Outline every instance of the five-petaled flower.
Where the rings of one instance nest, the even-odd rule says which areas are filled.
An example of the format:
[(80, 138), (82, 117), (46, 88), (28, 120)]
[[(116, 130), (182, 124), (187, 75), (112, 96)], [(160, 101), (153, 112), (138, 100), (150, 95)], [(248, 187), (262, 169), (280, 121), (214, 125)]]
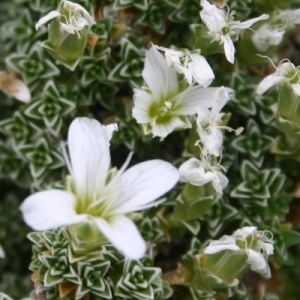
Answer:
[(201, 0), (200, 4), (203, 8), (200, 13), (201, 18), (209, 30), (208, 34), (210, 35), (217, 41), (224, 46), (224, 51), (227, 59), (230, 63), (234, 63), (234, 59), (235, 49), (232, 39), (237, 40), (239, 35), (240, 30), (249, 28), (255, 23), (261, 20), (269, 18), (268, 14), (263, 14), (262, 16), (255, 18), (242, 22), (238, 21), (234, 21), (233, 14), (234, 16), (234, 12), (227, 12), (213, 4), (211, 4), (206, 0)]
[(165, 137), (175, 129), (191, 128), (190, 120), (186, 117), (196, 114), (195, 107), (200, 104), (205, 107), (211, 107), (213, 100), (213, 94), (218, 88), (203, 88), (199, 86), (180, 87), (176, 72), (166, 61), (161, 53), (153, 46), (146, 54), (145, 66), (142, 75), (147, 85), (142, 89), (134, 89), (134, 106), (132, 114), (139, 124), (143, 124), (145, 133), (151, 133), (152, 131), (153, 136)]
[(153, 160), (137, 164), (125, 171), (126, 163), (119, 171), (115, 169), (109, 170), (110, 164), (109, 142), (115, 125), (103, 126), (96, 120), (85, 118), (77, 118), (71, 124), (68, 135), (68, 141), (70, 160), (66, 158), (72, 181), (72, 189), (67, 191), (54, 189), (38, 192), (26, 198), (20, 208), (26, 223), (35, 230), (42, 231), (83, 222), (93, 222), (104, 236), (121, 252), (130, 259), (139, 259), (145, 254), (146, 246), (136, 226), (128, 216), (129, 213), (145, 209), (157, 205), (161, 201), (154, 201), (172, 188), (178, 180), (179, 176), (177, 169), (170, 164), (161, 160)]

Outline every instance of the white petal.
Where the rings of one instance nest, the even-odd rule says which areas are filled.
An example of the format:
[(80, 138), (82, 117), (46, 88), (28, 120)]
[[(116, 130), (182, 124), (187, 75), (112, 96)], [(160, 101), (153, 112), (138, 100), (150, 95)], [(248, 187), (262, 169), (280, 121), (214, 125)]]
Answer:
[(68, 142), (71, 164), (71, 169), (70, 171), (76, 187), (76, 192), (83, 197), (95, 196), (95, 194), (102, 189), (105, 182), (110, 163), (109, 143), (107, 130), (96, 120), (88, 118), (76, 118), (70, 126), (68, 136)]
[(246, 238), (250, 235), (252, 235), (256, 233), (257, 231), (257, 227), (251, 226), (246, 226), (242, 228), (235, 231), (232, 236), (233, 236), (237, 239), (246, 240)]
[(102, 125), (104, 129), (106, 136), (107, 140), (110, 141), (114, 132), (114, 131), (118, 131), (118, 126), (115, 122), (114, 124)]
[(135, 260), (139, 259), (145, 255), (146, 249), (146, 244), (140, 234), (135, 224), (131, 220), (126, 217), (122, 216), (118, 216), (109, 223), (103, 219), (98, 218), (94, 218), (94, 220), (100, 230), (112, 244), (115, 248), (125, 255), (129, 259)]
[(246, 29), (250, 27), (255, 23), (259, 21), (264, 20), (269, 18), (269, 15), (268, 14), (264, 14), (259, 17), (258, 17), (236, 24), (236, 26), (232, 26), (235, 28), (244, 29)]
[(205, 146), (210, 154), (217, 156), (221, 156), (220, 155), (221, 148), (223, 144), (223, 134), (221, 130), (215, 127), (212, 127), (210, 130), (210, 134), (207, 134), (205, 131), (201, 130), (200, 131), (198, 127), (198, 132), (200, 136), (201, 140), (201, 141)]
[(228, 61), (233, 64), (235, 59), (234, 56), (235, 52), (235, 48), (231, 38), (229, 35), (230, 34), (227, 34), (223, 36), (224, 45), (224, 49), (225, 55)]
[(142, 124), (146, 124), (151, 122), (152, 120), (149, 113), (151, 105), (152, 104), (154, 100), (152, 95), (145, 91), (140, 89), (134, 89), (134, 107), (132, 111), (132, 116), (136, 119), (138, 123)]
[(271, 74), (272, 75), (269, 75), (262, 80), (257, 87), (256, 93), (259, 95), (261, 95), (263, 94), (269, 89), (273, 86), (284, 81), (286, 78), (282, 76), (279, 76)]
[(216, 176), (217, 174), (217, 180), (212, 181), (213, 187), (215, 188), (216, 192), (222, 195), (223, 193), (223, 189), (228, 185), (229, 181), (227, 177), (223, 174), (220, 172), (215, 172)]
[(274, 252), (274, 246), (272, 244), (264, 242), (262, 242), (262, 246), (261, 247), (265, 252), (267, 255), (272, 255)]
[(179, 103), (174, 112), (178, 115), (192, 115), (196, 113), (196, 107), (200, 105), (204, 107), (210, 107), (213, 105), (214, 93), (219, 88), (203, 88), (199, 86), (192, 86), (194, 87), (189, 87), (188, 89), (181, 93), (175, 97), (181, 100), (177, 102)]
[(178, 82), (176, 73), (174, 69), (170, 67), (168, 67), (163, 55), (153, 46), (146, 52), (146, 57), (144, 71), (143, 69), (142, 75), (146, 83), (150, 89), (152, 94), (155, 99), (159, 99), (164, 98), (168, 94), (177, 92), (178, 87)]
[(221, 87), (219, 89), (215, 91), (214, 96), (214, 101), (212, 106), (211, 113), (214, 118), (218, 118), (218, 115), (219, 113), (225, 105), (230, 99), (231, 98), (226, 89), (227, 88)]
[(204, 253), (209, 254), (213, 254), (221, 251), (228, 250), (237, 251), (241, 250), (235, 243), (235, 239), (230, 236), (226, 236), (226, 235), (222, 237), (219, 240), (213, 241), (209, 244), (209, 246), (204, 249)]
[(222, 10), (217, 8), (217, 6), (213, 5), (208, 5), (207, 0), (206, 2), (202, 1), (200, 5), (204, 6), (203, 10), (200, 12), (200, 16), (202, 20), (208, 28), (212, 33), (217, 33), (221, 31), (223, 27), (227, 26), (226, 13)]
[(169, 134), (174, 131), (174, 130), (179, 128), (182, 129), (190, 128), (191, 126), (190, 122), (186, 121), (183, 121), (180, 117), (176, 116), (173, 116), (168, 122), (160, 123), (156, 123), (153, 125), (152, 126), (152, 132), (153, 136), (157, 136), (163, 138), (164, 138)]
[(169, 163), (161, 160), (153, 160), (141, 163), (140, 163), (130, 168), (122, 174), (122, 181), (123, 191), (116, 206), (117, 212), (121, 213), (125, 213), (137, 211), (142, 207), (155, 200), (170, 190), (177, 182), (179, 178), (179, 174), (176, 168)]
[(191, 71), (196, 82), (201, 86), (206, 87), (210, 85), (212, 81), (215, 77), (213, 72), (210, 66), (207, 61), (202, 55), (198, 54), (191, 54), (192, 62), (188, 63), (188, 66)]
[(57, 11), (52, 11), (50, 12), (39, 20), (36, 24), (35, 26), (36, 30), (42, 25), (46, 23), (52, 19), (57, 17), (61, 15), (61, 13)]
[(178, 171), (180, 175), (180, 180), (184, 182), (189, 182), (189, 178), (190, 174), (195, 168), (200, 169), (198, 168), (203, 168), (200, 160), (199, 160), (195, 158), (190, 158), (189, 160), (185, 162), (179, 167)]
[(266, 261), (262, 254), (257, 252), (252, 249), (247, 249), (248, 258), (247, 262), (251, 265), (251, 270), (260, 272), (266, 269), (267, 262)]
[(60, 190), (48, 190), (46, 191), (38, 192), (26, 198), (20, 207), (25, 223), (33, 229), (37, 231), (43, 231), (53, 229), (59, 227), (78, 223), (84, 221), (87, 217), (84, 215), (77, 215), (75, 209), (75, 196), (68, 192)]

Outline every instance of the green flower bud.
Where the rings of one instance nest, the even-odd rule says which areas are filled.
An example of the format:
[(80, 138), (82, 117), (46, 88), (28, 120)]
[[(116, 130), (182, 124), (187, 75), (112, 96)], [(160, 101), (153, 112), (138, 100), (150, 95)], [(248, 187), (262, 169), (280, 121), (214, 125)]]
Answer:
[(88, 33), (90, 28), (95, 22), (90, 14), (81, 6), (66, 0), (62, 0), (59, 5), (57, 10), (49, 12), (48, 14), (40, 19), (36, 25), (36, 30), (45, 23), (51, 20), (51, 22), (48, 28), (48, 40), (43, 42), (42, 46), (56, 59), (58, 63), (62, 64), (73, 71), (77, 65), (83, 53), (86, 46)]

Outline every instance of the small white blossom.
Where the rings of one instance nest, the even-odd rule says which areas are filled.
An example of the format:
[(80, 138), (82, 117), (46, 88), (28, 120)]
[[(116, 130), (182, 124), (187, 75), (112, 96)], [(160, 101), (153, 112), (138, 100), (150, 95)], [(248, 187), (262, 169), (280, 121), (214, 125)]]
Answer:
[(227, 178), (221, 171), (222, 167), (218, 164), (214, 165), (211, 165), (211, 156), (205, 156), (200, 160), (195, 158), (191, 158), (180, 166), (179, 171), (180, 177), (180, 181), (184, 182), (188, 182), (193, 185), (197, 186), (201, 186), (209, 182), (211, 182), (216, 192), (222, 195), (223, 193), (223, 189), (227, 186), (228, 182)]
[(196, 107), (197, 117), (197, 129), (202, 143), (209, 153), (216, 156), (220, 156), (220, 151), (223, 144), (223, 136), (222, 129), (226, 129), (232, 131), (233, 129), (225, 126), (221, 126), (222, 118), (224, 115), (224, 113), (220, 113), (221, 110), (228, 101), (230, 99), (230, 95), (224, 87), (220, 87), (214, 94), (214, 98), (211, 110), (201, 105)]
[(285, 30), (281, 28), (275, 27), (269, 24), (264, 24), (253, 34), (252, 39), (253, 42), (255, 46), (258, 50), (262, 52), (266, 52), (269, 48), (271, 46), (276, 46), (280, 44), (283, 38), (283, 36), (285, 32)]
[(64, 31), (71, 34), (79, 34), (78, 31), (81, 31), (86, 26), (90, 26), (96, 23), (87, 10), (80, 5), (66, 0), (62, 0), (59, 5), (58, 10), (53, 11), (49, 12), (46, 16), (42, 17), (36, 24), (36, 29), (37, 29), (44, 24), (51, 20), (55, 18), (60, 18), (60, 27), (61, 31)]
[(280, 12), (277, 16), (273, 17), (270, 23), (262, 25), (253, 35), (252, 40), (255, 46), (259, 51), (264, 52), (268, 50), (270, 46), (276, 46), (280, 44), (287, 29), (291, 26), (300, 23), (300, 8), (295, 10), (288, 10)]
[(192, 127), (190, 121), (187, 116), (196, 114), (195, 107), (200, 104), (204, 107), (211, 107), (213, 100), (213, 95), (217, 88), (203, 88), (199, 86), (180, 87), (179, 84), (176, 71), (172, 67), (168, 65), (162, 54), (153, 46), (146, 53), (145, 66), (142, 75), (147, 86), (142, 89), (134, 89), (134, 106), (132, 114), (139, 124), (143, 124), (145, 133), (151, 133), (155, 136), (164, 138), (174, 130)]
[(195, 81), (201, 86), (205, 87), (209, 86), (215, 77), (213, 72), (210, 66), (204, 56), (203, 56), (198, 53), (190, 53), (188, 50), (184, 52), (178, 50), (155, 46), (157, 49), (165, 52), (165, 55), (168, 66), (172, 65), (177, 72), (184, 75), (187, 81), (191, 86)]
[(251, 270), (255, 271), (268, 278), (270, 277), (270, 270), (266, 259), (269, 255), (273, 254), (274, 246), (273, 248), (272, 234), (268, 231), (258, 231), (256, 227), (244, 227), (244, 228), (237, 230), (230, 236), (226, 235), (216, 241), (212, 241), (209, 246), (204, 249), (204, 253), (208, 254), (212, 254), (227, 250), (236, 251), (246, 251), (248, 258), (247, 262), (250, 264)]
[(22, 81), (20, 79), (16, 78), (14, 74), (8, 72), (0, 71), (0, 90), (1, 90), (6, 94), (11, 97), (13, 97), (20, 101), (27, 103), (31, 100), (31, 94), (29, 89), (26, 84)]
[(208, 34), (212, 36), (217, 41), (224, 46), (224, 51), (227, 59), (230, 63), (234, 63), (234, 58), (235, 50), (232, 38), (235, 40), (238, 39), (239, 34), (240, 30), (246, 29), (251, 27), (255, 23), (262, 20), (266, 19), (269, 17), (267, 14), (263, 14), (262, 16), (255, 18), (242, 22), (238, 21), (234, 21), (233, 14), (234, 16), (234, 12), (227, 12), (213, 4), (211, 4), (206, 0), (201, 0), (200, 4), (203, 8), (200, 13), (201, 18), (209, 30)]
[(276, 70), (274, 73), (267, 76), (259, 83), (256, 92), (259, 96), (263, 94), (272, 87), (285, 81), (289, 81), (293, 90), (296, 95), (300, 96), (300, 73), (299, 68), (296, 68), (290, 61), (286, 60), (280, 62), (277, 68), (274, 66)]
[(96, 120), (85, 118), (76, 118), (71, 124), (68, 135), (68, 141), (70, 160), (66, 158), (72, 182), (71, 189), (67, 191), (54, 189), (38, 192), (26, 198), (20, 208), (26, 223), (35, 230), (42, 231), (84, 222), (93, 222), (112, 245), (130, 259), (139, 259), (145, 254), (146, 246), (136, 226), (128, 216), (129, 213), (148, 208), (157, 205), (161, 201), (154, 201), (173, 187), (179, 178), (178, 170), (169, 163), (159, 160), (153, 160), (137, 164), (125, 171), (126, 165), (120, 170), (109, 170), (110, 164), (109, 140), (116, 125), (103, 126)]

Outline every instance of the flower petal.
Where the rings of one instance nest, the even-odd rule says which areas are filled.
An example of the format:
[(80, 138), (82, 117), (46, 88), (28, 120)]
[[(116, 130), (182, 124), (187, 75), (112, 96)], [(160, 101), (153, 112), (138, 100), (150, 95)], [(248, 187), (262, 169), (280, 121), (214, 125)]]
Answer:
[(209, 3), (209, 2), (205, 0), (201, 0), (201, 3), (200, 3), (203, 8), (204, 9), (200, 12), (200, 16), (202, 20), (208, 28), (212, 33), (217, 33), (221, 31), (223, 27), (227, 25), (226, 19), (226, 15), (224, 11), (220, 9), (218, 9), (216, 5), (213, 5)]
[(151, 123), (152, 119), (150, 116), (150, 112), (149, 112), (151, 105), (153, 102), (153, 96), (147, 92), (143, 90), (138, 89), (134, 89), (134, 107), (132, 111), (132, 116), (136, 119), (138, 123), (143, 124)]
[(236, 26), (234, 25), (233, 24), (232, 28), (245, 29), (246, 29), (250, 27), (255, 23), (259, 21), (264, 20), (269, 18), (269, 15), (268, 14), (264, 14), (258, 17), (254, 18), (253, 18), (249, 20), (243, 22), (237, 23), (236, 22)]
[(100, 230), (112, 244), (114, 247), (130, 259), (135, 260), (139, 259), (145, 255), (146, 249), (146, 244), (139, 232), (136, 226), (129, 218), (122, 216), (117, 216), (110, 224), (105, 220), (101, 218), (94, 218), (94, 220)]
[(178, 104), (175, 111), (175, 109), (174, 108), (174, 113), (178, 115), (192, 115), (196, 113), (196, 106), (200, 105), (208, 108), (212, 106), (214, 97), (214, 92), (219, 89), (217, 88), (203, 88), (199, 86), (192, 86), (194, 87), (189, 87), (188, 89), (181, 93), (176, 96), (177, 100), (177, 101), (172, 99), (171, 102), (178, 102)]
[(217, 174), (216, 180), (213, 180), (212, 183), (213, 187), (215, 188), (216, 192), (222, 195), (223, 193), (223, 189), (228, 185), (229, 181), (228, 179), (223, 173), (219, 172), (215, 172), (216, 176)]
[(204, 130), (201, 130), (198, 126), (198, 132), (200, 136), (201, 140), (201, 141), (207, 149), (209, 153), (216, 156), (220, 156), (220, 152), (223, 142), (223, 135), (222, 131), (218, 128), (214, 127), (211, 128), (210, 133), (211, 134), (207, 134)]
[(146, 52), (146, 57), (144, 71), (143, 69), (142, 75), (146, 83), (150, 89), (153, 96), (156, 99), (166, 98), (166, 95), (169, 94), (176, 93), (178, 86), (178, 82), (176, 72), (172, 67), (168, 67), (163, 55), (153, 46)]
[(176, 129), (179, 128), (181, 129), (190, 128), (191, 126), (190, 122), (186, 119), (184, 120), (176, 115), (171, 117), (169, 121), (162, 123), (156, 123), (152, 125), (152, 132), (153, 136), (157, 136), (162, 138), (166, 138), (165, 137)]
[(84, 221), (87, 217), (84, 215), (77, 215), (75, 209), (75, 199), (74, 195), (68, 192), (60, 190), (48, 190), (46, 191), (38, 192), (26, 198), (20, 207), (25, 223), (33, 229), (37, 231), (41, 231), (53, 229), (59, 227), (78, 223)]
[(43, 17), (37, 22), (35, 26), (36, 30), (41, 26), (46, 23), (52, 19), (57, 17), (61, 15), (61, 13), (55, 10), (48, 13), (48, 14)]
[(237, 251), (241, 250), (235, 243), (235, 239), (230, 236), (225, 235), (218, 240), (212, 241), (209, 245), (209, 246), (204, 249), (204, 253), (209, 254), (213, 254), (221, 251), (228, 250)]
[(229, 34), (227, 34), (223, 36), (224, 48), (225, 55), (228, 61), (233, 64), (235, 59), (234, 55), (235, 53), (235, 48), (231, 38)]
[(259, 253), (252, 249), (247, 249), (248, 258), (247, 262), (251, 265), (251, 270), (259, 272), (262, 272), (267, 269), (266, 268), (267, 264), (266, 260), (261, 253)]
[(107, 129), (96, 120), (88, 118), (76, 118), (70, 126), (68, 136), (68, 141), (71, 164), (71, 169), (70, 171), (76, 187), (76, 192), (83, 197), (88, 197), (96, 193), (103, 188), (108, 170), (110, 165), (109, 140), (111, 132), (111, 127)]
[(215, 77), (213, 72), (210, 66), (207, 61), (202, 55), (196, 53), (190, 55), (192, 59), (192, 62), (188, 63), (188, 66), (191, 71), (194, 78), (197, 83), (202, 86), (205, 87), (209, 86)]
[(273, 86), (284, 81), (286, 78), (283, 76), (279, 76), (272, 74), (267, 76), (258, 84), (256, 92), (258, 95), (262, 95), (263, 94), (269, 89)]
[(169, 163), (161, 160), (152, 160), (146, 162), (140, 163), (130, 168), (122, 174), (122, 180), (123, 192), (120, 197), (115, 209), (116, 209), (118, 213), (127, 213), (140, 210), (142, 207), (155, 200), (170, 190), (177, 182), (179, 178), (179, 174), (176, 168)]

